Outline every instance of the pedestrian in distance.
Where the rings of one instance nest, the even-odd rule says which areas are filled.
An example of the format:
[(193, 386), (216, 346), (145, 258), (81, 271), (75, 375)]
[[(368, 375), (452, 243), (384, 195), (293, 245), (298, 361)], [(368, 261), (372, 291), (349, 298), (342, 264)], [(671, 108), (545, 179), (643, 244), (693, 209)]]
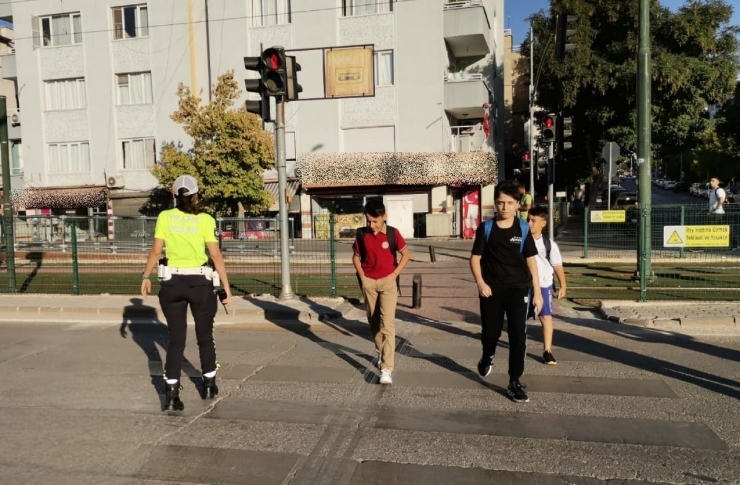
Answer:
[(522, 220), (527, 221), (528, 216), (528, 212), (531, 208), (533, 204), (533, 199), (531, 195), (526, 192), (526, 188), (524, 185), (520, 185), (519, 190), (520, 197), (519, 204), (519, 216)]
[(710, 179), (709, 186), (709, 214), (721, 215), (725, 214), (724, 207), (727, 198), (725, 190), (720, 187), (721, 180), (715, 176)]
[[(220, 281), (223, 285), (222, 302), (225, 306), (230, 304), (232, 297), (224, 261), (218, 245), (215, 219), (201, 210), (198, 205), (198, 183), (192, 176), (184, 175), (177, 178), (172, 186), (175, 208), (163, 211), (157, 218), (154, 239), (142, 276), (141, 293), (144, 298), (151, 292), (150, 274), (159, 261), (158, 274), (160, 281), (159, 302), (167, 322), (169, 338), (166, 355), (165, 369), (166, 391), (164, 411), (181, 411), (185, 407), (179, 396), (181, 371), (187, 332), (187, 312), (189, 307), (194, 319), (203, 379), (203, 391), (201, 395), (204, 399), (212, 399), (219, 393), (216, 381), (217, 364), (213, 332), (214, 320), (217, 309), (216, 289)], [(166, 249), (166, 258), (162, 257), (162, 249)]]
[(565, 298), (567, 288), (562, 258), (559, 248), (555, 241), (551, 241), (543, 232), (548, 220), (548, 208), (540, 206), (536, 206), (529, 211), (528, 221), (531, 234), (534, 240), (538, 253), (536, 258), (543, 305), (536, 314), (531, 298), (527, 318), (534, 318), (538, 316), (542, 326), (543, 338), (543, 362), (549, 365), (554, 365), (558, 363), (552, 353), (553, 329), (553, 313), (554, 275), (557, 275), (559, 286), (558, 299)]
[[(394, 367), (395, 341), (395, 314), (398, 296), (398, 283), (399, 277), (410, 258), (410, 252), (400, 232), (395, 228), (387, 225), (387, 216), (385, 207), (382, 201), (375, 199), (367, 202), (364, 208), (366, 227), (358, 229), (353, 247), (353, 264), (356, 270), (365, 301), (368, 319), (377, 354), (376, 365), (381, 371), (380, 384), (388, 385), (392, 384), (392, 374)], [(401, 253), (401, 260), (397, 261), (397, 253)]]
[(526, 221), (517, 217), (521, 195), (520, 186), (515, 180), (500, 181), (495, 190), (496, 216), (478, 227), (470, 258), (470, 267), (476, 282), (479, 295), (482, 331), (481, 337), (483, 352), (477, 367), (480, 377), (490, 375), (497, 346), (502, 330), (505, 316), (507, 323), (510, 349), (509, 360), (509, 383), (506, 394), (515, 402), (528, 402), (529, 398), (520, 379), (523, 374), (526, 355), (526, 318), (531, 288), (533, 304), (537, 310), (544, 308), (536, 258), (538, 252)]

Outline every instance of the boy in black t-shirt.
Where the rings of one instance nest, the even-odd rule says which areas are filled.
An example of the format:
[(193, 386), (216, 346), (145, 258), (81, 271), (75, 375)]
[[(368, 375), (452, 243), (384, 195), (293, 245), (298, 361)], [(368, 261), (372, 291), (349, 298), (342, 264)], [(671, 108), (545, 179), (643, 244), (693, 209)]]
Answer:
[(543, 303), (539, 282), (536, 259), (538, 252), (526, 222), (516, 218), (520, 197), (519, 184), (513, 180), (499, 182), (495, 190), (495, 201), (497, 212), (495, 219), (487, 221), (478, 227), (470, 259), (470, 267), (477, 284), (480, 300), (483, 354), (478, 364), (478, 371), (482, 378), (490, 374), (496, 349), (502, 331), (505, 314), (507, 322), (510, 348), (509, 363), (510, 384), (507, 391), (510, 398), (516, 402), (528, 402), (528, 396), (519, 380), (523, 373), (526, 354), (526, 320), (529, 290), (533, 288), (533, 304), (538, 309), (542, 308)]

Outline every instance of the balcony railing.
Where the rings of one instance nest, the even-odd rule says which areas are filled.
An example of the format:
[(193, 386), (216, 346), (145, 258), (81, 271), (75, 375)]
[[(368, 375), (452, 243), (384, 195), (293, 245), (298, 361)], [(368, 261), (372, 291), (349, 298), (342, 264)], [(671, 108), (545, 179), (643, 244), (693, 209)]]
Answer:
[(468, 81), (483, 80), (483, 73), (475, 73), (459, 72), (453, 73), (447, 72), (445, 74), (444, 81), (449, 82)]
[(452, 0), (445, 3), (444, 8), (446, 10), (462, 8), (465, 8), (473, 6), (483, 6), (482, 0)]

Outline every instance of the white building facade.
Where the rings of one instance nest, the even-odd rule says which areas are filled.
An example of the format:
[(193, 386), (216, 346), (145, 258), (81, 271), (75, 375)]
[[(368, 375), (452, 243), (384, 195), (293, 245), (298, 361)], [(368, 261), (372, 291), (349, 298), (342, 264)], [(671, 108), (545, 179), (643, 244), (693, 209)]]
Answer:
[[(3, 79), (15, 81), (21, 122), (11, 128), (10, 139), (22, 148), (22, 165), (16, 172), (26, 192), (80, 190), (86, 201), (98, 199), (93, 194), (102, 189), (119, 214), (129, 215), (157, 182), (149, 171), (158, 160), (162, 143), (175, 141), (188, 148), (190, 141), (170, 116), (177, 108), (176, 86), (181, 82), (208, 99), (208, 88), (222, 72), (233, 70), (239, 80), (248, 77), (242, 58), (259, 54), (261, 49), (280, 44), (287, 50), (373, 44), (375, 51), (375, 97), (291, 102), (286, 109), (287, 154), (290, 161), (307, 154), (373, 152), (426, 153), (482, 151), (503, 155), (503, 0), (153, 0), (137, 2), (110, 0), (53, 0), (19, 1), (0, 0), (0, 17), (14, 24), (14, 49), (2, 52)], [(414, 194), (414, 213), (452, 213), (456, 199), (455, 187), (420, 183)], [(307, 188), (300, 197), (303, 216), (322, 210), (318, 199), (331, 197), (332, 187)], [(316, 67), (303, 61), (302, 83), (306, 92), (316, 91)], [(484, 217), (494, 209), (490, 180), (482, 190), (481, 203)], [(496, 166), (500, 178), (506, 173), (504, 166)], [(32, 196), (26, 206), (40, 204)]]

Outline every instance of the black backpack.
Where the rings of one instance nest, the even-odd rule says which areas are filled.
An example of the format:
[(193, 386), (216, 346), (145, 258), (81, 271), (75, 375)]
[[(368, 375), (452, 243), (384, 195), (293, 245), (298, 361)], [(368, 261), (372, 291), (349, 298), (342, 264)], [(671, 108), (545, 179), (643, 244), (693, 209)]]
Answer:
[[(394, 266), (397, 266), (397, 256), (398, 250), (396, 238), (396, 228), (386, 225), (386, 234), (388, 241), (390, 250), (394, 259)], [(364, 243), (364, 236), (368, 233), (369, 229), (365, 227), (361, 227), (356, 230), (356, 238), (360, 255), (361, 262), (366, 261), (366, 251)], [(399, 294), (401, 294), (400, 287), (400, 275), (398, 275), (396, 281)], [(362, 282), (358, 272), (357, 277), (360, 288), (362, 289)]]

